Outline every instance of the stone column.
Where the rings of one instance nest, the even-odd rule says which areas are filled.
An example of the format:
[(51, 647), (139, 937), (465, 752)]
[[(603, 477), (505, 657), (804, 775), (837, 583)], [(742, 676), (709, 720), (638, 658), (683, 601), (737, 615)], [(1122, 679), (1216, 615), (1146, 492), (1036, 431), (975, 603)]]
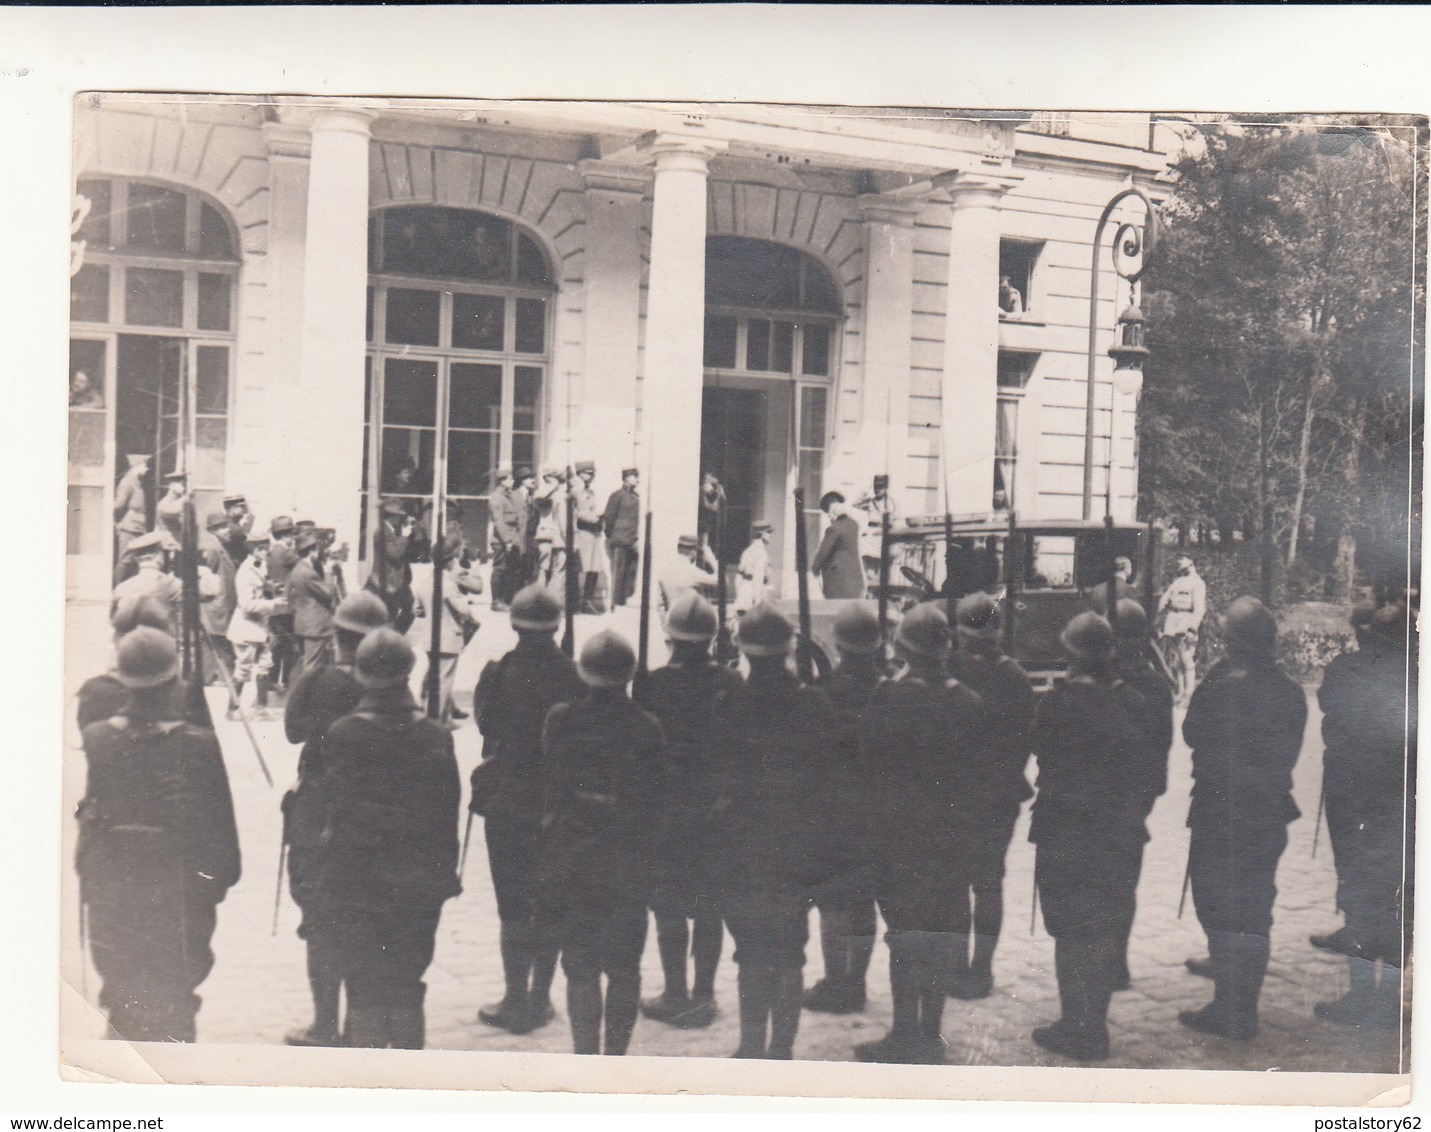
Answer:
[(644, 460), (643, 493), (653, 513), (653, 559), (656, 577), (675, 556), (678, 535), (696, 533), (703, 378), (704, 274), (707, 223), (707, 175), (709, 159), (720, 147), (699, 134), (658, 134), (651, 147), (655, 160), (651, 247), (641, 399)]
[(356, 550), (359, 529), (364, 417), (364, 380), (370, 127), (376, 112), (335, 106), (310, 112), (311, 147), (303, 280), (300, 435), (307, 457), (294, 468), (304, 473), (297, 490), (296, 507), (321, 525), (332, 526)]
[(1016, 181), (1016, 176), (960, 173), (937, 182), (952, 198), (941, 412), (941, 465), (946, 506), (956, 515), (991, 511), (996, 432), (999, 311), (997, 299), (1000, 228), (999, 209), (1002, 196)]
[(858, 479), (856, 492), (868, 492), (875, 474), (889, 474), (891, 494), (902, 507), (906, 503), (902, 494), (908, 482), (907, 467), (911, 355), (914, 295), (913, 280), (914, 223), (918, 205), (873, 194), (858, 198), (866, 236), (865, 305), (862, 333), (864, 390), (860, 402), (855, 468)]
[(584, 362), (582, 372), (573, 379), (572, 453), (575, 459), (594, 459), (598, 468), (597, 491), (616, 489), (621, 468), (632, 465), (637, 455), (636, 415), (642, 269), (640, 238), (645, 198), (651, 183), (650, 170), (590, 160), (579, 163), (586, 185), (584, 313)]

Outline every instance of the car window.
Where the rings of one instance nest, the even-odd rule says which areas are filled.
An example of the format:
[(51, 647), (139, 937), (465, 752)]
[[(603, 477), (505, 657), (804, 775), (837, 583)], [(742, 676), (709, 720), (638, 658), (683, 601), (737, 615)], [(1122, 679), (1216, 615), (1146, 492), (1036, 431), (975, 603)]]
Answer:
[(1070, 535), (1032, 535), (1029, 541), (1029, 556), (1025, 574), (1025, 589), (1075, 589), (1075, 568), (1076, 538)]

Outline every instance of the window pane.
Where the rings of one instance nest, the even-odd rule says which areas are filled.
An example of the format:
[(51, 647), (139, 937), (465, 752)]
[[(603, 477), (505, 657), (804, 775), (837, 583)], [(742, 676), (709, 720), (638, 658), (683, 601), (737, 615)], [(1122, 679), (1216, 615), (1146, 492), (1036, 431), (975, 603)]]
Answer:
[(437, 362), (389, 358), (386, 363), (383, 393), (383, 416), (385, 424), (411, 425), (432, 427), (436, 425), (436, 396)]
[(375, 289), (369, 285), (366, 291), (365, 333), (366, 341), (374, 342), (375, 308)]
[(1074, 584), (1074, 564), (1076, 540), (1071, 536), (1034, 536), (1031, 540), (1031, 551), (1029, 567), (1025, 572), (1026, 583), (1029, 588), (1071, 588)]
[(126, 320), (129, 324), (178, 328), (182, 326), (184, 274), (174, 270), (131, 267), (125, 270), (126, 292)]
[(491, 482), (491, 474), (496, 466), (495, 433), (453, 430), (448, 435), (448, 492), (460, 495), (477, 495), (486, 491)]
[(802, 253), (795, 249), (765, 241), (743, 237), (717, 236), (707, 238), (706, 271), (706, 300), (709, 304), (740, 306), (756, 308), (794, 309), (799, 303), (799, 278)]
[(511, 243), (513, 234), (511, 224), (498, 218), (474, 213), (461, 215), (461, 239), (457, 246), (458, 253), (466, 252), (456, 265), (466, 276), (495, 281), (510, 281), (512, 274)]
[(183, 193), (158, 186), (132, 182), (128, 186), (127, 220), (128, 224), (127, 245), (131, 250), (164, 252), (180, 254), (185, 250), (184, 245), (187, 200)]
[(199, 254), (203, 259), (235, 259), (228, 225), (215, 208), (208, 204), (200, 202), (200, 211)]
[(829, 355), (830, 331), (828, 327), (816, 325), (807, 325), (803, 329), (802, 373), (808, 375), (829, 376)]
[(766, 371), (769, 367), (769, 345), (770, 323), (765, 320), (751, 319), (748, 324), (747, 357), (746, 369)]
[(105, 544), (108, 527), (103, 512), (103, 488), (89, 486), (69, 486), (68, 494), (66, 553), (72, 555), (89, 555), (108, 554), (108, 549)]
[(802, 309), (840, 313), (840, 304), (834, 283), (821, 264), (810, 258), (804, 260), (805, 271), (803, 300), (801, 304)]
[(76, 321), (95, 322), (107, 322), (109, 297), (109, 267), (100, 265), (85, 265), (71, 280), (71, 319)]
[(541, 389), (543, 371), (540, 367), (516, 366), (515, 370), (514, 395), (514, 429), (535, 432), (537, 427), (537, 414)]
[(195, 423), (196, 452), (193, 473), (193, 483), (221, 486), (225, 484), (225, 454), (227, 430), (227, 420), (220, 417), (199, 417)]
[(799, 453), (799, 484), (804, 490), (807, 509), (815, 509), (822, 492), (823, 452), (816, 450), (804, 450)]
[(515, 467), (524, 465), (529, 468), (535, 468), (535, 435), (530, 433), (514, 433), (512, 439), (512, 463)]
[(827, 389), (822, 386), (806, 386), (801, 391), (800, 420), (800, 447), (810, 449), (821, 449), (825, 448)]
[(112, 191), (110, 181), (101, 179), (78, 181), (78, 194), (90, 200), (91, 208), (75, 239), (87, 241), (92, 248), (107, 248), (111, 246), (111, 225)]
[(106, 415), (101, 412), (71, 409), (69, 416), (69, 462), (72, 467), (101, 467), (104, 463), (104, 452), (106, 425)]
[(770, 369), (782, 373), (793, 373), (793, 350), (794, 324), (787, 322), (775, 322), (773, 326), (772, 341), (772, 353)]
[(386, 341), (393, 343), (427, 345), (438, 345), (441, 296), (439, 292), (391, 288), (387, 290), (386, 327)]
[(453, 363), (450, 370), (451, 378), (449, 412), (449, 426), (456, 428), (476, 428), (496, 431), (500, 429), (502, 390), (502, 367), (497, 365)]
[(453, 312), (452, 345), (457, 348), (498, 351), (504, 348), (504, 324), (505, 300), (499, 296), (464, 294), (453, 295)]
[(435, 432), (430, 429), (384, 427), (381, 460), (381, 482), (383, 495), (409, 495), (430, 494), (432, 490), (435, 452)]
[(464, 548), (468, 554), (474, 556), (488, 548), (488, 507), (485, 500), (469, 499), (467, 500), (450, 500), (453, 519), (461, 536)]
[(549, 285), (551, 280), (545, 257), (537, 243), (531, 237), (518, 233), (518, 244), (517, 280), (522, 283), (544, 285)]
[(705, 339), (703, 364), (708, 367), (721, 368), (734, 368), (736, 364), (736, 335), (737, 319), (727, 316), (706, 315), (705, 324)]
[(96, 410), (105, 408), (105, 342), (83, 339), (72, 339), (70, 343), (69, 404), (71, 408)]
[(195, 395), (195, 410), (201, 414), (226, 414), (228, 410), (228, 385), (229, 351), (227, 347), (217, 346), (200, 346), (197, 350)]
[(198, 299), (197, 326), (204, 330), (227, 331), (231, 330), (231, 302), (232, 278), (225, 274), (200, 273), (198, 277)]
[(546, 301), (542, 299), (517, 299), (516, 304), (516, 313), (515, 350), (520, 353), (543, 353), (545, 348)]
[(512, 275), (511, 252), (512, 225), (500, 218), (467, 210), (426, 206), (390, 209), (382, 214), (379, 270), (403, 274), (440, 278), (448, 277), (508, 282)]

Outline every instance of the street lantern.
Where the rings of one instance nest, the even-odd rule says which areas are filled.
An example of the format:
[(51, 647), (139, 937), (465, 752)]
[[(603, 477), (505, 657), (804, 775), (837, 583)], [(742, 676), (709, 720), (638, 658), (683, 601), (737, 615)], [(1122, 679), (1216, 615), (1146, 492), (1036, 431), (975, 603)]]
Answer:
[(1119, 317), (1115, 341), (1108, 351), (1115, 363), (1113, 378), (1114, 387), (1119, 394), (1134, 396), (1140, 391), (1143, 377), (1142, 370), (1144, 361), (1151, 354), (1144, 344), (1145, 338), (1145, 320), (1139, 307), (1135, 303), (1131, 303)]
[[(1099, 288), (1101, 276), (1098, 261), (1105, 230), (1117, 207), (1129, 197), (1136, 197), (1145, 209), (1144, 227), (1127, 222), (1119, 222), (1110, 248), (1115, 272), (1132, 286), (1141, 278), (1158, 243), (1159, 217), (1153, 201), (1138, 187), (1129, 187), (1116, 194), (1104, 207), (1095, 230), (1092, 251), (1082, 504), (1082, 518), (1088, 521), (1092, 514), (1093, 454), (1096, 407), (1096, 382)], [(1116, 391), (1136, 394), (1141, 389), (1143, 360), (1150, 354), (1144, 344), (1144, 318), (1132, 299), (1119, 320), (1115, 345), (1108, 351), (1115, 360), (1114, 386)]]

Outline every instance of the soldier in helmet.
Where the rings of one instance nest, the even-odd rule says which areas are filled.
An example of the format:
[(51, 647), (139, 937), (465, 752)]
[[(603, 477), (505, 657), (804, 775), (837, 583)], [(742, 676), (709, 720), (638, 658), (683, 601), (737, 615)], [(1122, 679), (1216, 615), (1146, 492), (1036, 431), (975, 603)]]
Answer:
[(1282, 672), (1276, 662), (1277, 623), (1260, 601), (1246, 595), (1233, 602), (1226, 612), (1224, 631), (1227, 653), (1194, 692), (1183, 723), (1183, 737), (1191, 748), (1194, 784), (1188, 823), (1192, 831), (1189, 865), (1192, 893), (1200, 924), (1207, 934), (1215, 988), (1215, 999), (1202, 1010), (1180, 1012), (1178, 1021), (1197, 1031), (1245, 1041), (1257, 1034), (1258, 1002), (1268, 960), (1277, 864), (1287, 844), (1287, 825), (1301, 815), (1291, 796), (1291, 776), (1301, 748), (1308, 707), (1302, 689)]
[(871, 855), (869, 800), (877, 782), (861, 737), (873, 692), (888, 673), (878, 618), (875, 608), (865, 603), (849, 603), (837, 614), (832, 628), (839, 659), (837, 666), (823, 686), (834, 711), (833, 750), (838, 757), (828, 786), (822, 833), (830, 879), (817, 897), (825, 976), (805, 994), (805, 1009), (840, 1014), (862, 1010), (866, 1000), (866, 975), (874, 946), (877, 928)]
[[(671, 649), (670, 663), (645, 677), (636, 687), (636, 702), (658, 720), (664, 733), (676, 787), (663, 808), (660, 840), (656, 848), (650, 899), (665, 982), (663, 993), (642, 1003), (642, 1012), (648, 1017), (683, 1028), (707, 1027), (715, 1018), (714, 982), (723, 942), (724, 928), (712, 882), (715, 868), (711, 853), (709, 824), (717, 786), (716, 753), (711, 744), (716, 699), (741, 685), (740, 676), (712, 659), (709, 648), (717, 632), (717, 614), (708, 601), (692, 591), (676, 600), (666, 617), (665, 630)], [(694, 965), (694, 981), (688, 987), (688, 949)]]
[(1036, 846), (1035, 880), (1041, 900), (1046, 929), (1054, 939), (1061, 1016), (1055, 1023), (1033, 1030), (1033, 1040), (1045, 1049), (1079, 1060), (1100, 1061), (1109, 1057), (1108, 1009), (1126, 946), (1126, 926), (1131, 920), (1142, 848), (1148, 837), (1143, 821), (1143, 699), (1116, 676), (1116, 638), (1106, 618), (1090, 610), (1071, 619), (1059, 639), (1071, 657), (1067, 679), (1044, 696), (1036, 712), (1031, 741), (1038, 767), (1037, 793), (1029, 837)]
[(546, 783), (541, 743), (543, 723), (553, 706), (582, 699), (585, 689), (573, 663), (557, 646), (553, 638), (562, 621), (563, 608), (545, 587), (530, 584), (515, 595), (511, 605), (511, 622), (518, 635), (517, 647), (484, 668), (474, 694), (474, 715), (483, 739), (483, 762), (473, 771), (471, 809), (485, 818), (485, 837), (500, 921), (500, 944), (506, 987), (503, 999), (478, 1011), (480, 1021), (516, 1033), (527, 1033), (555, 1017), (549, 996), (557, 958), (556, 947), (539, 934), (533, 908)]
[(735, 641), (751, 667), (748, 682), (723, 694), (717, 702), (713, 745), (722, 761), (713, 843), (715, 859), (721, 861), (722, 912), (735, 942), (740, 1004), (740, 1043), (735, 1057), (791, 1059), (802, 1006), (804, 950), (808, 937), (808, 893), (819, 880), (815, 838), (819, 814), (817, 787), (830, 776), (828, 748), (833, 724), (829, 702), (823, 691), (803, 686), (786, 668), (795, 635), (790, 622), (769, 605), (760, 605), (740, 618)]
[(1358, 650), (1342, 654), (1327, 667), (1318, 697), (1324, 714), (1326, 809), (1330, 833), (1335, 809), (1341, 834), (1340, 845), (1334, 841), (1338, 902), (1346, 917), (1345, 926), (1321, 944), (1348, 956), (1350, 992), (1338, 1000), (1315, 1003), (1315, 1016), (1346, 1025), (1394, 1028), (1401, 1019), (1401, 971), (1405, 957), (1410, 888), (1403, 865), (1403, 843), (1406, 833), (1404, 802), (1410, 788), (1408, 758), (1414, 760), (1415, 748), (1408, 749), (1408, 736), (1416, 736), (1417, 652), (1408, 646), (1410, 617), (1407, 606), (1396, 600), (1359, 617)]
[[(632, 702), (625, 691), (636, 670), (636, 658), (627, 641), (608, 629), (591, 638), (582, 649), (578, 670), (589, 691), (581, 700), (553, 706), (544, 724), (543, 745), (547, 784), (539, 902), (543, 919), (555, 924), (567, 981), (567, 1000), (575, 1054), (625, 1055), (637, 1019), (640, 985), (640, 962), (646, 935), (649, 849), (671, 773), (659, 722)], [(601, 975), (608, 979), (603, 997)]]
[[(92, 724), (121, 713), (128, 701), (129, 692), (112, 665), (110, 671), (88, 679), (77, 692), (77, 721), (81, 730)], [(116, 605), (111, 620), (116, 650), (119, 644), (128, 633), (143, 625), (173, 636), (173, 625), (168, 604), (155, 596), (139, 596), (125, 599)], [(177, 681), (172, 685), (177, 700), (172, 708), (176, 713), (175, 718), (184, 718), (185, 698), (182, 685)]]
[(356, 651), (367, 634), (388, 624), (387, 606), (375, 595), (363, 590), (346, 597), (334, 614), (335, 663), (307, 670), (296, 681), (287, 702), (284, 721), (287, 740), (303, 746), (298, 765), (298, 782), (283, 797), (284, 839), (288, 846), (289, 887), (304, 916), (297, 933), (307, 944), (307, 969), (315, 1017), (311, 1026), (290, 1032), (285, 1039), (290, 1045), (321, 1046), (338, 1044), (338, 1015), (341, 978), (330, 918), (325, 918), (315, 896), (319, 879), (313, 864), (320, 854), (329, 813), (325, 777), (331, 761), (323, 740), (332, 724), (356, 710), (363, 690), (353, 670)]
[(876, 869), (875, 893), (888, 930), (893, 1016), (891, 1031), (882, 1039), (855, 1047), (860, 1061), (923, 1064), (943, 1063), (942, 1026), (958, 879), (967, 875), (967, 865), (956, 857), (957, 810), (961, 783), (968, 783), (985, 712), (979, 695), (948, 676), (949, 629), (946, 616), (936, 604), (916, 605), (901, 621), (895, 637), (896, 656), (906, 667), (896, 678), (879, 684), (872, 698), (864, 731), (866, 749), (878, 764), (879, 792), (875, 803)]
[(456, 875), (461, 788), (452, 736), (443, 726), (422, 716), (406, 684), (415, 659), (407, 643), (389, 626), (367, 633), (355, 654), (353, 672), (364, 691), (355, 711), (329, 727), (323, 739), (329, 826), (314, 857), (313, 899), (324, 934), (333, 941), (348, 999), (346, 1043), (354, 1047), (422, 1049), (425, 1041), (424, 974), (431, 961), (442, 905), (461, 890)]
[[(1139, 774), (1145, 786), (1139, 804), (1144, 820), (1150, 815), (1157, 798), (1166, 792), (1169, 754), (1173, 738), (1173, 691), (1167, 677), (1153, 664), (1147, 615), (1142, 605), (1132, 598), (1120, 598), (1116, 607), (1117, 677), (1142, 696), (1143, 710), (1140, 720), (1144, 756)], [(1127, 960), (1127, 939), (1132, 927), (1131, 913), (1126, 925), (1121, 963), (1116, 975), (1114, 990), (1127, 989), (1131, 984)], [(1141, 852), (1137, 866), (1141, 872)]]
[[(1030, 752), (1029, 737), (1036, 701), (1029, 679), (1021, 667), (1000, 648), (1000, 617), (993, 597), (980, 590), (959, 600), (956, 610), (957, 649), (950, 655), (950, 672), (983, 699), (986, 712), (981, 758), (973, 779), (968, 808), (971, 816), (965, 840), (966, 884), (956, 897), (950, 993), (961, 1000), (985, 998), (993, 991), (992, 962), (1002, 928), (1005, 860), (1022, 805), (1034, 794), (1025, 775)], [(967, 941), (972, 930), (972, 958)]]
[(229, 785), (218, 742), (212, 732), (185, 724), (179, 713), (177, 649), (172, 638), (158, 629), (140, 625), (120, 641), (115, 677), (129, 692), (123, 712), (85, 727), (82, 738), (88, 766), (86, 791), (78, 813), (80, 828), (76, 854), (82, 901), (87, 908), (92, 957), (103, 982), (98, 1000), (116, 1034), (130, 1041), (193, 1041), (200, 998), (194, 992), (212, 969), (211, 938), (216, 925), (216, 908), (240, 874), (240, 855)]

